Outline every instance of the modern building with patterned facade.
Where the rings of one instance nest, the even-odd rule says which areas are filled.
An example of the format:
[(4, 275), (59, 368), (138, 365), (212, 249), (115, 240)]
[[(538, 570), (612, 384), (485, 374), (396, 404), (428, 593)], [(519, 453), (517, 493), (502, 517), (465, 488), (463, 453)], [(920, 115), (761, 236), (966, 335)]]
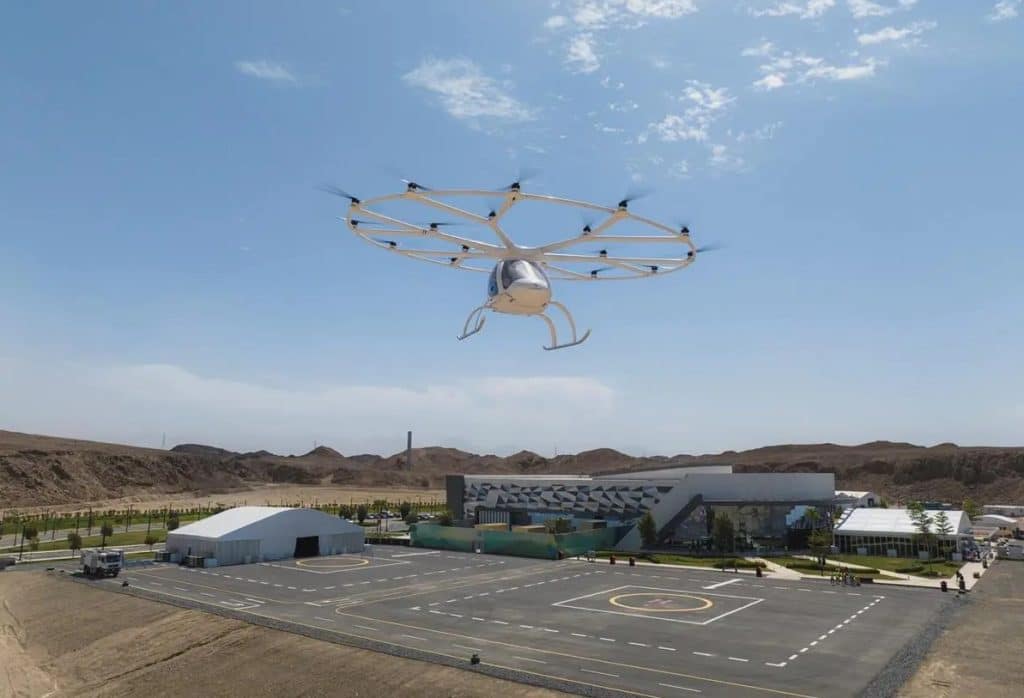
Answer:
[(541, 523), (552, 518), (570, 518), (574, 530), (596, 525), (627, 525), (620, 549), (639, 549), (640, 539), (635, 522), (649, 510), (654, 517), (660, 541), (689, 540), (707, 535), (708, 519), (719, 513), (730, 516), (738, 533), (753, 538), (784, 538), (790, 522), (807, 506), (831, 506), (836, 488), (833, 473), (734, 473), (731, 465), (713, 465), (669, 468), (589, 476), (581, 475), (448, 475), (446, 483), (448, 507), (456, 518), (472, 523), (506, 523), (511, 526)]

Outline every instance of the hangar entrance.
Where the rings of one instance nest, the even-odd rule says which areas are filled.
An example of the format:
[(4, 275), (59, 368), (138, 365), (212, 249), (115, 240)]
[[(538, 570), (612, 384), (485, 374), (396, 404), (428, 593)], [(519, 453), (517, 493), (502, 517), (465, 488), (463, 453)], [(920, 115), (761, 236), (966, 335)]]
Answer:
[(295, 545), (294, 558), (314, 557), (319, 555), (319, 536), (309, 536), (305, 537), (297, 537)]

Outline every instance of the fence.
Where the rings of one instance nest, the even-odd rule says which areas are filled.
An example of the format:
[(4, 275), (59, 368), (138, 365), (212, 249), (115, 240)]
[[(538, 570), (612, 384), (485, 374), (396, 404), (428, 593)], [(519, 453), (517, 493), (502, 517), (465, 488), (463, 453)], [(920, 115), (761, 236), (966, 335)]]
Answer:
[(411, 532), (411, 542), (413, 546), (538, 558), (557, 559), (559, 555), (566, 556), (582, 555), (588, 551), (614, 547), (631, 527), (623, 526), (561, 534), (500, 531), (420, 523), (413, 526)]

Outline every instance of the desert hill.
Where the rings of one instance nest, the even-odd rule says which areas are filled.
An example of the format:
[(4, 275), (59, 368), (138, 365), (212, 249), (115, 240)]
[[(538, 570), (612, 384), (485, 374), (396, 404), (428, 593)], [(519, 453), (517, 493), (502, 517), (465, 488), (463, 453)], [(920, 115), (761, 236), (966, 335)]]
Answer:
[(980, 502), (1024, 502), (1024, 448), (964, 447), (946, 443), (931, 447), (881, 441), (852, 446), (834, 444), (774, 445), (741, 452), (729, 451), (718, 454), (635, 457), (605, 448), (547, 458), (526, 450), (509, 456), (479, 455), (444, 447), (414, 448), (411, 469), (404, 451), (388, 456), (365, 454), (346, 456), (325, 445), (301, 455), (279, 455), (264, 451), (240, 453), (210, 445), (184, 444), (164, 450), (0, 431), (0, 508), (63, 504), (131, 495), (196, 491), (215, 493), (244, 489), (265, 483), (328, 484), (379, 487), (440, 487), (447, 473), (590, 474), (708, 463), (733, 464), (741, 472), (835, 472), (838, 488), (875, 490), (890, 499), (909, 498), (961, 502), (966, 496)]

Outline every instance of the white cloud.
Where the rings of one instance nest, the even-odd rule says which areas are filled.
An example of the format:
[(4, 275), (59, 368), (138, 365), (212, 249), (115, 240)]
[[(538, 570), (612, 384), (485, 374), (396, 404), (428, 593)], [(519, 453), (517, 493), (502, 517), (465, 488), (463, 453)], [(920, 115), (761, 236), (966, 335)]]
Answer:
[(620, 81), (614, 82), (611, 80), (610, 76), (604, 76), (600, 81), (601, 86), (607, 89), (615, 89), (620, 90), (624, 88), (625, 86), (624, 82)]
[(860, 63), (838, 66), (830, 64), (822, 58), (811, 56), (801, 52), (795, 54), (789, 51), (779, 52), (772, 46), (767, 52), (768, 61), (758, 67), (763, 76), (753, 83), (755, 89), (766, 91), (778, 89), (791, 84), (810, 82), (817, 80), (843, 81), (868, 78), (874, 76), (878, 67), (885, 66), (885, 61), (873, 58), (869, 58)]
[[(241, 451), (263, 448), (283, 453), (305, 452), (314, 438), (330, 444), (345, 453), (373, 452), (391, 454), (404, 446), (404, 431), (414, 424), (419, 443), (469, 447), (485, 451), (508, 442), (508, 415), (516, 414), (518, 434), (526, 434), (519, 448), (572, 441), (577, 448), (599, 441), (603, 430), (611, 429), (617, 394), (598, 379), (568, 375), (536, 376), (487, 376), (398, 386), (358, 383), (282, 387), (248, 381), (205, 376), (175, 365), (139, 364), (99, 367), (26, 361), (0, 362), (17, 370), (0, 372), (0, 394), (22, 396), (16, 401), (0, 401), (0, 421), (6, 428), (132, 443), (159, 441), (161, 431), (167, 431), (169, 441), (209, 443)], [(579, 414), (585, 414), (596, 423), (580, 427)]]
[(888, 16), (899, 10), (905, 10), (915, 6), (918, 0), (898, 0), (897, 6), (883, 5), (872, 0), (847, 0), (847, 4), (851, 13), (855, 19), (861, 19), (875, 17)]
[(668, 176), (677, 179), (684, 179), (689, 178), (689, 163), (685, 160), (679, 160), (671, 165), (668, 170)]
[(755, 17), (774, 17), (797, 16), (801, 19), (815, 19), (820, 17), (835, 5), (835, 0), (809, 0), (805, 3), (785, 2), (776, 2), (772, 5), (763, 9), (748, 8), (748, 13)]
[(775, 52), (775, 45), (770, 41), (765, 40), (756, 46), (746, 48), (741, 53), (742, 56), (748, 56), (758, 57), (767, 56)]
[(921, 21), (902, 28), (897, 28), (890, 26), (885, 27), (875, 32), (858, 34), (857, 41), (862, 45), (872, 45), (892, 41), (899, 41), (910, 38), (912, 39), (918, 37), (925, 32), (935, 28), (936, 23), (932, 21)]
[(298, 85), (298, 78), (283, 65), (276, 62), (264, 60), (255, 61), (236, 61), (234, 65), (237, 71), (244, 75), (267, 81), (277, 85)]
[(697, 12), (696, 0), (626, 0), (625, 4), (627, 11), (638, 15), (666, 19), (674, 19)]
[(1024, 4), (1024, 0), (999, 0), (993, 7), (992, 12), (986, 17), (993, 22), (997, 22), (1009, 20), (1017, 18), (1020, 12), (1020, 7)]
[(446, 59), (426, 58), (417, 67), (403, 76), (403, 80), (409, 85), (425, 89), (438, 95), (442, 105), (449, 114), (458, 119), (469, 120), (488, 118), (511, 122), (529, 121), (534, 118), (533, 111), (511, 96), (492, 78), (488, 76), (474, 63), (467, 59)]
[(617, 103), (612, 103), (608, 105), (611, 111), (622, 112), (626, 112), (633, 111), (639, 108), (639, 104), (631, 100), (627, 100)]
[(568, 23), (568, 19), (564, 16), (560, 15), (555, 15), (550, 17), (545, 21), (543, 26), (547, 29), (557, 29), (563, 27)]
[(592, 33), (581, 33), (571, 39), (567, 48), (565, 63), (573, 72), (582, 73), (592, 73), (599, 69), (601, 64), (594, 48), (594, 39)]
[(707, 83), (690, 79), (678, 100), (686, 106), (682, 114), (668, 114), (660, 121), (649, 124), (648, 129), (639, 142), (645, 142), (647, 134), (655, 133), (663, 142), (690, 141), (704, 142), (709, 138), (709, 129), (729, 105), (735, 101), (726, 88), (714, 88)]
[(772, 140), (777, 132), (783, 125), (783, 121), (776, 121), (764, 125), (749, 132), (745, 131), (741, 131), (736, 137), (737, 143), (743, 143), (749, 141), (763, 141)]
[(725, 145), (721, 144), (714, 144), (710, 145), (710, 153), (708, 163), (711, 168), (721, 171), (737, 171), (742, 169), (745, 165), (743, 158), (731, 153)]

